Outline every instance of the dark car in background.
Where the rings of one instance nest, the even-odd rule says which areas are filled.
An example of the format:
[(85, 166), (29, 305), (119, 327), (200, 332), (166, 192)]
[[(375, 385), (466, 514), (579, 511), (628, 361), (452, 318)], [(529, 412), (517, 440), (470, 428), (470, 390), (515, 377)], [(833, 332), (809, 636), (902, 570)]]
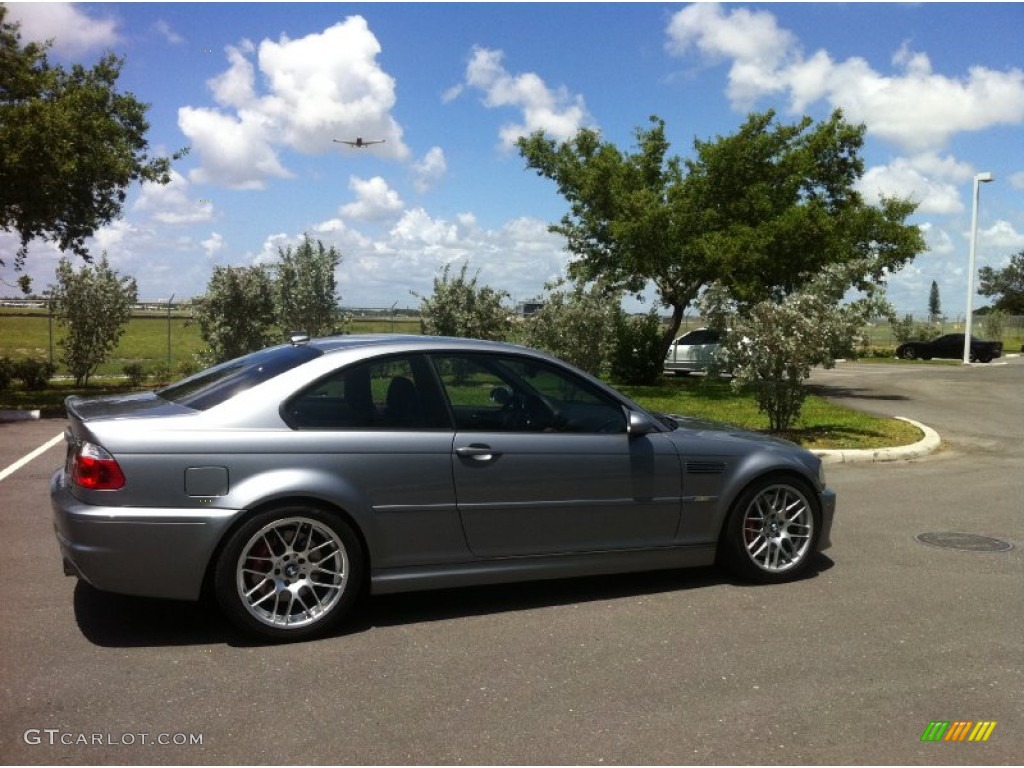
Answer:
[[(965, 333), (947, 334), (930, 341), (908, 341), (898, 346), (896, 352), (897, 357), (908, 360), (920, 359), (929, 360), (933, 358), (946, 359), (963, 359), (965, 340)], [(988, 363), (1002, 355), (1002, 342), (981, 340), (971, 335), (970, 360), (974, 362)]]
[(68, 400), (67, 463), (53, 474), (50, 487), (56, 534), (67, 572), (103, 591), (193, 601), (209, 590), (231, 621), (247, 632), (272, 640), (302, 639), (327, 631), (345, 616), (362, 590), (380, 593), (706, 565), (721, 562), (748, 581), (789, 581), (804, 572), (816, 551), (828, 548), (835, 503), (819, 458), (792, 443), (709, 422), (652, 414), (597, 379), (543, 353), (510, 344), (446, 338), (388, 335), (300, 339), (215, 366), (156, 392)]

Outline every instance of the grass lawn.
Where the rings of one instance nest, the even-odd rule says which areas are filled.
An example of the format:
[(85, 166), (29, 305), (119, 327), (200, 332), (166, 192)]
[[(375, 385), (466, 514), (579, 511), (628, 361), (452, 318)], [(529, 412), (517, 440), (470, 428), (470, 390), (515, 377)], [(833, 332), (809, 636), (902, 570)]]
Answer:
[[(768, 417), (758, 412), (753, 396), (742, 392), (736, 393), (728, 381), (702, 377), (665, 377), (657, 387), (618, 387), (621, 391), (649, 410), (708, 419), (732, 424), (749, 429), (764, 432), (768, 432)], [(794, 428), (781, 436), (812, 449), (870, 449), (911, 444), (923, 437), (919, 429), (899, 420), (875, 417), (835, 405), (822, 398), (810, 394), (804, 403), (800, 419)]]
[[(168, 366), (168, 341), (170, 341), (170, 369), (178, 371), (181, 365), (193, 363), (195, 355), (205, 347), (197, 323), (182, 315), (172, 315), (169, 329), (166, 315), (146, 314), (133, 316), (111, 357), (98, 368), (98, 375), (121, 375), (123, 366), (129, 363), (140, 363), (145, 369), (150, 371), (159, 366)], [(0, 357), (8, 357), (16, 360), (26, 358), (49, 359), (50, 341), (50, 325), (47, 317), (42, 310), (32, 315), (0, 313)], [(420, 334), (420, 318), (399, 317), (394, 319), (356, 318), (348, 325), (350, 333), (391, 333)], [(53, 356), (58, 368), (58, 374), (63, 373), (59, 343), (63, 332), (55, 321), (53, 327)]]

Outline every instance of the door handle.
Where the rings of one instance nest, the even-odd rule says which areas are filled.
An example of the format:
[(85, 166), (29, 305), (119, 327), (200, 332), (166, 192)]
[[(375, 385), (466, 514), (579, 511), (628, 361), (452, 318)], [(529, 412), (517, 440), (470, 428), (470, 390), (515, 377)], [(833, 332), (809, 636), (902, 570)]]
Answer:
[(472, 445), (456, 448), (455, 453), (462, 458), (471, 458), (477, 461), (483, 462), (492, 460), (497, 457), (498, 453), (488, 446), (480, 444), (470, 444)]

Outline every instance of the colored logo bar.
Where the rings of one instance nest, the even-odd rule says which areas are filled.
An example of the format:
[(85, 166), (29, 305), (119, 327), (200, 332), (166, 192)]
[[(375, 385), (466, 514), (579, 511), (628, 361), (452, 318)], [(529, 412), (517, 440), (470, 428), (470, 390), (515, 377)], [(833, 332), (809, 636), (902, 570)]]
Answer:
[(949, 741), (960, 741), (983, 742), (988, 740), (997, 724), (997, 721), (930, 721), (919, 741), (926, 742)]

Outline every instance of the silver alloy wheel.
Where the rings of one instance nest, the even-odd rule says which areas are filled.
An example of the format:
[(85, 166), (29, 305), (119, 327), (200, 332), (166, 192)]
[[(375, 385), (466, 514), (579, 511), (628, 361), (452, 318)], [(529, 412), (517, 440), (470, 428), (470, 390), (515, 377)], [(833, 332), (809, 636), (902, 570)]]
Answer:
[(289, 517), (273, 521), (259, 529), (245, 544), (238, 559), (236, 569), (236, 588), (242, 604), (252, 617), (268, 626), (286, 629), (308, 626), (322, 619), (333, 609), (344, 594), (349, 580), (349, 559), (344, 543), (337, 533), (319, 520), (306, 517)]
[(751, 501), (744, 513), (742, 523), (743, 543), (750, 560), (761, 570), (771, 573), (783, 573), (796, 567), (804, 560), (810, 549), (814, 534), (814, 517), (811, 504), (801, 491), (790, 485), (778, 484), (766, 487)]

